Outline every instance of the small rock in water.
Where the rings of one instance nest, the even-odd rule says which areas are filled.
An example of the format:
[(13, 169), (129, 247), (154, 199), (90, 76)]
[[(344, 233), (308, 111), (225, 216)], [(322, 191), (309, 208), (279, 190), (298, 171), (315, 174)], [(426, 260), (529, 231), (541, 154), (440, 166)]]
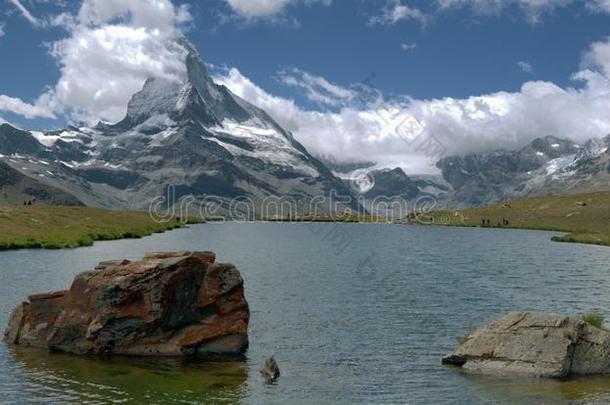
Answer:
[(266, 360), (263, 368), (260, 372), (263, 377), (267, 383), (271, 383), (276, 381), (280, 376), (280, 371), (276, 361), (272, 355), (271, 357)]

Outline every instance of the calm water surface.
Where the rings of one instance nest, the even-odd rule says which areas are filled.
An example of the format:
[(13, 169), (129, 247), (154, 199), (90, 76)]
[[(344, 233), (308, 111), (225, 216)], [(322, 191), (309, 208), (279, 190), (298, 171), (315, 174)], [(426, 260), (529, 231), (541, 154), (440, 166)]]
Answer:
[[(166, 360), (84, 359), (39, 351), (21, 350), (0, 344), (0, 403), (138, 402), (143, 403), (428, 403), (553, 403), (561, 402), (596, 403), (610, 401), (610, 378), (591, 378), (562, 382), (525, 379), (500, 379), (468, 375), (442, 366), (439, 359), (454, 347), (457, 338), (473, 327), (512, 310), (541, 310), (571, 314), (595, 310), (610, 311), (610, 248), (551, 243), (551, 234), (543, 232), (350, 224), (256, 224), (208, 224), (138, 240), (96, 243), (92, 248), (56, 251), (17, 251), (0, 253), (0, 326), (4, 328), (11, 308), (28, 294), (66, 288), (76, 273), (93, 268), (98, 261), (123, 258), (138, 259), (147, 251), (168, 250), (214, 250), (220, 261), (233, 261), (242, 272), (252, 313), (250, 328), (250, 349), (245, 362), (202, 364)], [(283, 373), (278, 385), (263, 385), (258, 370), (266, 355), (275, 354)]]

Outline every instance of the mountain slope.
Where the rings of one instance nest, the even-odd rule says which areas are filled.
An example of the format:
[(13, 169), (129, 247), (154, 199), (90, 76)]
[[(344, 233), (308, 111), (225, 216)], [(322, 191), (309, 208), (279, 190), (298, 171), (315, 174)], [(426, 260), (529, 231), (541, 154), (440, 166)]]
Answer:
[(522, 149), (515, 151), (499, 151), (483, 154), (475, 154), (462, 157), (450, 157), (439, 161), (437, 165), (442, 171), (444, 179), (451, 184), (453, 191), (445, 203), (449, 207), (473, 207), (485, 205), (504, 200), (551, 193), (586, 192), (610, 190), (610, 162), (609, 158), (610, 136), (603, 139), (591, 140), (583, 145), (549, 136), (537, 139)]
[(63, 191), (44, 184), (37, 180), (31, 178), (14, 169), (10, 166), (0, 161), (0, 205), (20, 205), (27, 201), (37, 204), (43, 204), (73, 206), (82, 206), (83, 204), (75, 197)]

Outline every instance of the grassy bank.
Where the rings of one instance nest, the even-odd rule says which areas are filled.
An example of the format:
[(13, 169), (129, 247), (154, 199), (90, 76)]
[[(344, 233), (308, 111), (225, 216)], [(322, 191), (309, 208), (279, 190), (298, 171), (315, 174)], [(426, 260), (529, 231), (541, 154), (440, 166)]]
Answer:
[[(42, 248), (49, 249), (72, 248), (91, 245), (96, 241), (129, 238), (138, 238), (186, 226), (176, 219), (166, 223), (160, 224), (152, 220), (147, 212), (112, 211), (90, 208), (39, 206), (29, 206), (27, 207), (0, 207), (0, 250), (28, 248)], [(189, 219), (188, 223), (203, 222)]]
[(586, 194), (575, 194), (559, 196), (545, 196), (504, 202), (486, 207), (459, 211), (441, 211), (432, 213), (430, 218), (434, 224), (456, 226), (477, 226), (556, 231), (568, 233), (567, 235), (553, 238), (555, 241), (593, 244), (610, 246), (610, 192), (599, 192)]

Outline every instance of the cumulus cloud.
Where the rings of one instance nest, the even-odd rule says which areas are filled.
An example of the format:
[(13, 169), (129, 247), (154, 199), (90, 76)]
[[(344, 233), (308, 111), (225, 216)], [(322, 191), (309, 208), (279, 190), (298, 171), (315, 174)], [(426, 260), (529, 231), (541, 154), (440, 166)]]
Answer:
[(391, 0), (384, 6), (380, 15), (373, 16), (369, 20), (369, 25), (392, 25), (404, 20), (410, 20), (418, 22), (423, 25), (426, 25), (428, 18), (421, 10), (414, 8), (400, 2), (400, 0)]
[(5, 36), (5, 32), (4, 29), (5, 25), (4, 23), (0, 23), (0, 38), (4, 37)]
[[(404, 98), (397, 100), (372, 100), (367, 109), (356, 106), (358, 95), (353, 95), (351, 101), (334, 112), (309, 111), (298, 106), (293, 101), (274, 96), (266, 92), (240, 73), (237, 69), (230, 69), (215, 76), (217, 81), (227, 86), (240, 96), (265, 109), (283, 125), (294, 133), (296, 138), (315, 154), (335, 157), (341, 160), (374, 160), (386, 167), (401, 166), (409, 173), (435, 173), (434, 161), (414, 140), (437, 139), (446, 155), (461, 154), (504, 148), (518, 148), (540, 136), (553, 135), (580, 142), (610, 134), (610, 39), (591, 45), (583, 60), (582, 69), (574, 74), (575, 87), (563, 88), (550, 82), (532, 81), (525, 83), (518, 92), (500, 92), (463, 99), (447, 98), (427, 100)], [(405, 136), (404, 128), (392, 127), (392, 117), (399, 117), (399, 124), (408, 123), (406, 130), (414, 137)], [(309, 92), (306, 78), (300, 86), (291, 84)]]
[(184, 58), (187, 51), (176, 41), (182, 35), (176, 25), (191, 19), (187, 7), (175, 7), (170, 0), (84, 0), (76, 15), (65, 13), (48, 20), (50, 25), (63, 27), (68, 33), (67, 37), (49, 45), (51, 55), (56, 59), (60, 70), (60, 77), (57, 83), (39, 97), (34, 104), (27, 108), (27, 103), (19, 103), (12, 98), (4, 96), (8, 100), (0, 108), (31, 118), (38, 117), (49, 117), (63, 112), (75, 120), (92, 122), (96, 120), (118, 121), (125, 115), (128, 99), (141, 88), (145, 80), (150, 77), (162, 77), (176, 80), (185, 74)]
[(179, 79), (184, 73), (184, 64), (185, 50), (176, 42), (172, 32), (155, 31), (151, 32), (145, 28), (120, 25), (110, 25), (94, 28), (79, 26), (73, 31), (73, 36), (53, 44), (51, 53), (60, 63), (61, 76), (57, 84), (49, 94), (52, 108), (64, 108), (75, 118), (87, 121), (99, 119), (110, 121), (118, 121), (125, 115), (127, 103), (133, 94), (140, 90), (147, 77), (165, 77), (169, 79)]

